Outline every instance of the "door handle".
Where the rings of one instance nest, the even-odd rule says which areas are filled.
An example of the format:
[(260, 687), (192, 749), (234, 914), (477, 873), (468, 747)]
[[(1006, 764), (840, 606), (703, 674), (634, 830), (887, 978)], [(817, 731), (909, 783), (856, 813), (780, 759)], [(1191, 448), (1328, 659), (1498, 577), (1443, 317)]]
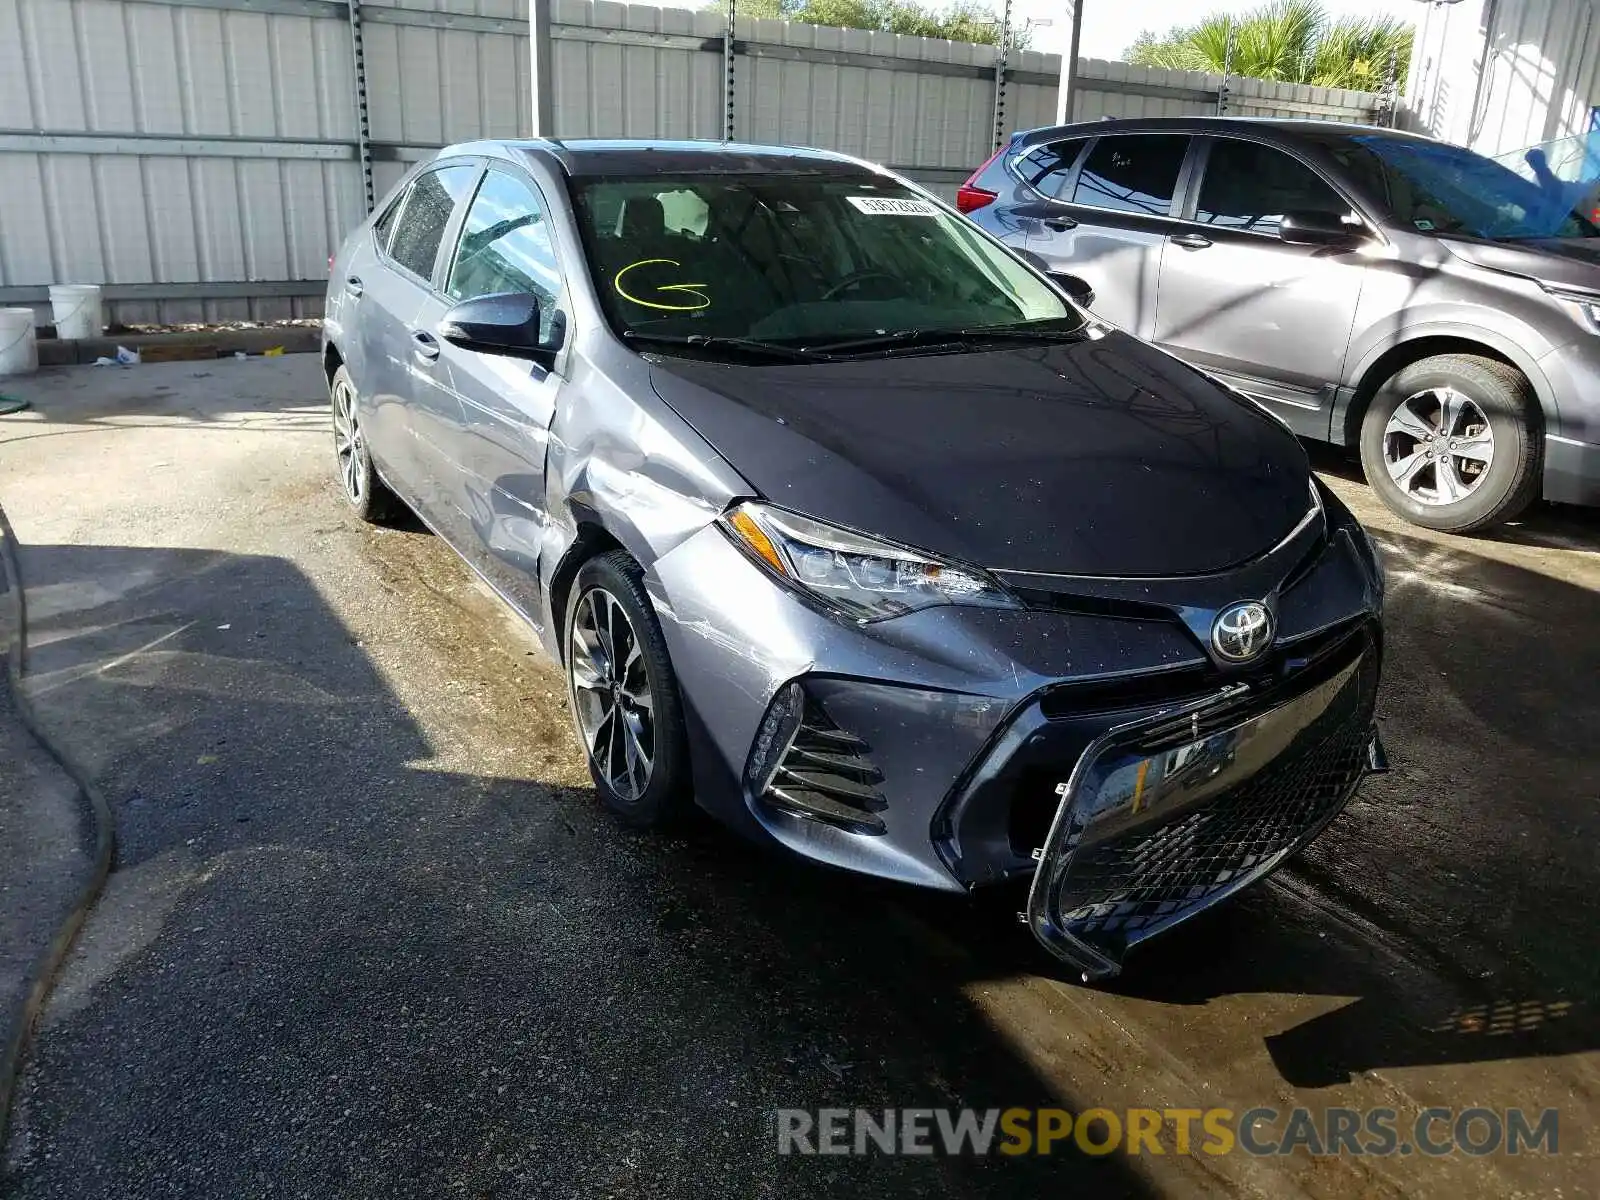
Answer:
[(1213, 244), (1211, 240), (1202, 234), (1190, 232), (1172, 235), (1170, 239), (1173, 244), (1188, 249), (1201, 249), (1208, 248)]
[(345, 282), (345, 289), (350, 296), (355, 297), (360, 297), (363, 293), (364, 288), (362, 281), (358, 276), (350, 275)]
[(414, 353), (421, 359), (425, 361), (432, 361), (437, 359), (440, 353), (440, 346), (434, 335), (424, 330), (414, 330), (412, 334)]
[(1065, 232), (1077, 226), (1078, 222), (1070, 218), (1050, 218), (1043, 221), (1045, 228), (1057, 232)]

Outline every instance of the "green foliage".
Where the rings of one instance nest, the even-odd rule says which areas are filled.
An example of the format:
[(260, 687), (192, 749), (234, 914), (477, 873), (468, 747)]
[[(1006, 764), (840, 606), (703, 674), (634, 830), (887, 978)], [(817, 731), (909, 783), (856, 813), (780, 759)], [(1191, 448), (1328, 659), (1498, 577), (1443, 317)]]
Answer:
[[(739, 0), (737, 11), (741, 17), (785, 20), (827, 26), (854, 28), (993, 45), (997, 43), (1000, 30), (1000, 16), (978, 0), (957, 0), (946, 7), (927, 7), (912, 0)], [(1029, 29), (1020, 24), (1013, 31), (1013, 48), (1027, 46)]]
[[(1392, 55), (1396, 60), (1396, 78), (1403, 82), (1408, 69), (1414, 33), (1409, 24), (1395, 16), (1331, 19), (1321, 0), (1276, 0), (1240, 17), (1214, 12), (1195, 25), (1174, 28), (1161, 37), (1149, 31), (1140, 34), (1125, 56), (1137, 65), (1220, 73), (1227, 67), (1236, 76), (1379, 92), (1384, 87)], [(1228, 54), (1230, 31), (1234, 42), (1230, 68)]]

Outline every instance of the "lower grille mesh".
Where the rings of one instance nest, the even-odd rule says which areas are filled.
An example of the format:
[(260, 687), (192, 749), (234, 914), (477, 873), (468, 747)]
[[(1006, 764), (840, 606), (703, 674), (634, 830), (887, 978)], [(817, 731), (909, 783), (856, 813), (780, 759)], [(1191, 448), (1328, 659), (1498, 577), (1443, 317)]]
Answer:
[(1089, 941), (1128, 944), (1203, 907), (1219, 894), (1271, 870), (1337, 814), (1365, 770), (1370, 730), (1370, 694), (1366, 686), (1353, 686), (1275, 762), (1241, 786), (1158, 826), (1141, 828), (1109, 842), (1076, 849), (1059, 902), (1062, 924), (1074, 935)]

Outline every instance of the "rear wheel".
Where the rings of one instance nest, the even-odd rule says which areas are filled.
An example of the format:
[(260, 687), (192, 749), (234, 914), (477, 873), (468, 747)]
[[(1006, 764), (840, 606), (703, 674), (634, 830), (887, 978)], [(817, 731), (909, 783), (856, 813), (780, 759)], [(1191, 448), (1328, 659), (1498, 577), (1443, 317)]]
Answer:
[(340, 365), (330, 383), (330, 392), (336, 461), (340, 485), (346, 500), (361, 519), (373, 523), (382, 523), (392, 518), (401, 507), (400, 502), (382, 481), (375, 470), (360, 420), (356, 389), (346, 367)]
[(676, 681), (658, 621), (644, 586), (642, 569), (625, 551), (614, 551), (597, 557), (578, 569), (566, 610), (565, 651), (570, 707), (600, 799), (623, 821), (638, 828), (669, 824), (688, 810), (691, 791), (685, 722)]
[(1361, 460), (1369, 483), (1391, 509), (1414, 524), (1462, 534), (1514, 519), (1538, 496), (1542, 447), (1537, 400), (1524, 376), (1503, 362), (1478, 356), (1453, 354), (1430, 357), (1405, 367), (1378, 390), (1365, 413), (1360, 438)]

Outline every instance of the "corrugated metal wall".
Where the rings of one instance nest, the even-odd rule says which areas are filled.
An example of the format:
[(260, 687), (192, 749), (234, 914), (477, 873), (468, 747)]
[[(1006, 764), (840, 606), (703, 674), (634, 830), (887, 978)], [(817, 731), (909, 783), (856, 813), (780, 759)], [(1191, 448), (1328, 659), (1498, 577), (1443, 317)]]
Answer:
[[(104, 282), (116, 319), (125, 322), (260, 319), (317, 313), (329, 255), (366, 210), (352, 22), (344, 0), (0, 0), (0, 302), (42, 300), (42, 285), (54, 282)], [(947, 195), (991, 150), (995, 127), (995, 48), (878, 33), (739, 19), (736, 32), (734, 132), (739, 139), (828, 147), (887, 163)], [(390, 0), (359, 5), (373, 182), (380, 197), (411, 163), (456, 140), (528, 135), (533, 124), (526, 0)], [(725, 117), (722, 12), (678, 10), (597, 0), (552, 0), (551, 67), (555, 134), (719, 138)], [(1083, 59), (1077, 117), (1214, 111), (1218, 78)], [(1374, 97), (1234, 80), (1231, 111), (1366, 119)], [(1032, 128), (1054, 120), (1059, 57), (1023, 51), (1009, 60), (1001, 129)]]
[(1467, 0), (1453, 5), (1430, 3), (1421, 21), (1407, 101), (1408, 126), (1494, 155), (1556, 138), (1589, 132), (1592, 108), (1600, 103), (1600, 0)]

